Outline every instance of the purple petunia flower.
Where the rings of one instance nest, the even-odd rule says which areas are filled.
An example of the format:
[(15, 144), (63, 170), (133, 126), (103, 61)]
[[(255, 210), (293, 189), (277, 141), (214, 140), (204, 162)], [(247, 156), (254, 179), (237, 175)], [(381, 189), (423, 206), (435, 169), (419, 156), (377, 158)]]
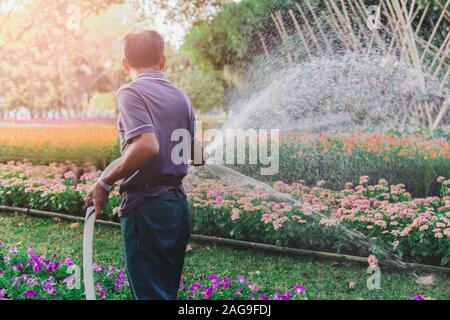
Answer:
[(248, 283), (248, 282), (244, 276), (239, 276), (241, 275), (237, 276), (238, 281), (242, 284), (247, 285)]
[(199, 283), (193, 283), (190, 287), (190, 292), (192, 293), (202, 288), (202, 285)]
[(304, 286), (300, 284), (296, 284), (293, 288), (297, 295), (298, 293), (298, 295), (303, 294), (301, 295), (305, 294), (305, 288)]
[(6, 290), (5, 289), (1, 289), (0, 292), (0, 298), (5, 298), (6, 296)]
[(211, 287), (206, 287), (202, 293), (201, 296), (204, 300), (205, 299), (209, 300), (211, 297), (214, 291), (215, 290)]
[(233, 295), (236, 295), (234, 296), (239, 295), (240, 295), (243, 289), (241, 288), (240, 288), (236, 290)]
[(220, 287), (221, 283), (221, 282), (220, 278), (216, 275), (215, 274), (211, 274), (209, 278), (209, 279), (212, 283), (213, 290), (214, 289), (218, 289)]
[(97, 292), (97, 295), (101, 298), (99, 299), (104, 299), (106, 295), (107, 291), (107, 290), (103, 288), (101, 289)]
[(24, 270), (23, 265), (21, 264), (17, 264), (19, 265), (14, 266), (14, 269), (19, 270), (17, 271), (23, 272)]
[(73, 260), (70, 258), (64, 258), (66, 259), (62, 259), (61, 262), (62, 265), (71, 266), (75, 264)]
[(124, 270), (120, 270), (117, 274), (116, 277), (115, 290), (121, 289), (120, 288), (125, 286), (125, 281)]
[(291, 300), (289, 296), (285, 294), (285, 295), (282, 294), (278, 292), (277, 291), (274, 295), (275, 299), (278, 300)]
[(223, 280), (223, 288), (226, 289), (230, 287), (230, 282), (228, 278), (226, 277), (224, 277)]
[(19, 279), (23, 282), (28, 281), (26, 280), (30, 279), (30, 276), (26, 274), (24, 274), (20, 276)]
[(101, 271), (101, 265), (100, 267), (97, 263), (93, 263), (92, 268), (94, 271)]
[(37, 292), (36, 294), (36, 291), (32, 290), (28, 290), (24, 292), (24, 296), (25, 295), (27, 299), (30, 299), (36, 296)]
[(263, 294), (260, 294), (260, 298), (265, 301), (270, 300), (269, 297)]
[(418, 295), (414, 297), (409, 300), (427, 300), (422, 296)]
[(249, 287), (253, 293), (258, 293), (259, 289), (257, 285), (255, 284), (250, 285)]
[(63, 282), (69, 287), (73, 286), (75, 283), (75, 282), (77, 279), (76, 275), (71, 275), (73, 276), (70, 276), (64, 279)]

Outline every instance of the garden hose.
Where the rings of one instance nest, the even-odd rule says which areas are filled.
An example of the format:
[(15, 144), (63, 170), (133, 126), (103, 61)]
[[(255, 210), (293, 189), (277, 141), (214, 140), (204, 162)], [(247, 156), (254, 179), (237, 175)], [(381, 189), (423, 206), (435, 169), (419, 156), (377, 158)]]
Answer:
[[(95, 208), (93, 204), (90, 204), (86, 212), (83, 240), (83, 274), (86, 300), (96, 300), (94, 281), (93, 272), (93, 240), (94, 236), (95, 216)], [(101, 180), (116, 167), (120, 161), (120, 158), (112, 162), (103, 172), (100, 177)]]

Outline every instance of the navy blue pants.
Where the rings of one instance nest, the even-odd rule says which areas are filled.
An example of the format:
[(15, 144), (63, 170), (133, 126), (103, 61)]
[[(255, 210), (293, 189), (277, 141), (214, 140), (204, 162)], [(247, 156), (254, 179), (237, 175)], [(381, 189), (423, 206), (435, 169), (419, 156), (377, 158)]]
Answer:
[(134, 298), (138, 300), (177, 300), (187, 244), (190, 238), (190, 227), (188, 205), (185, 195), (178, 190), (156, 197), (147, 199), (143, 204), (125, 216), (121, 217), (121, 225), (124, 251), (128, 276)]

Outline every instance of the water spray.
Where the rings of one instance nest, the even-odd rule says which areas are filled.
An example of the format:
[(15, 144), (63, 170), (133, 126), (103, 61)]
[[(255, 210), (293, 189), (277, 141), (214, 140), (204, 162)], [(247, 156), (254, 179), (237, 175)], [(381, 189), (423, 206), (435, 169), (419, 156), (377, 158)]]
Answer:
[[(86, 212), (83, 241), (83, 274), (85, 290), (86, 300), (96, 300), (94, 281), (93, 270), (93, 244), (95, 221), (95, 208), (92, 202), (88, 208)], [(121, 159), (119, 158), (112, 162), (103, 172), (100, 177), (101, 180), (114, 169), (119, 163)]]

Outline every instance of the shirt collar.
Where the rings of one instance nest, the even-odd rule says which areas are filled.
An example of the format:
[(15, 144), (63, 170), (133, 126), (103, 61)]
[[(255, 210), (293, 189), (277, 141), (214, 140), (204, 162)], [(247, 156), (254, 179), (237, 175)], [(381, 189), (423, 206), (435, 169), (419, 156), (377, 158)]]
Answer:
[(137, 76), (136, 79), (136, 80), (144, 77), (149, 77), (162, 79), (166, 79), (165, 75), (160, 71), (152, 71), (150, 72), (144, 73)]

